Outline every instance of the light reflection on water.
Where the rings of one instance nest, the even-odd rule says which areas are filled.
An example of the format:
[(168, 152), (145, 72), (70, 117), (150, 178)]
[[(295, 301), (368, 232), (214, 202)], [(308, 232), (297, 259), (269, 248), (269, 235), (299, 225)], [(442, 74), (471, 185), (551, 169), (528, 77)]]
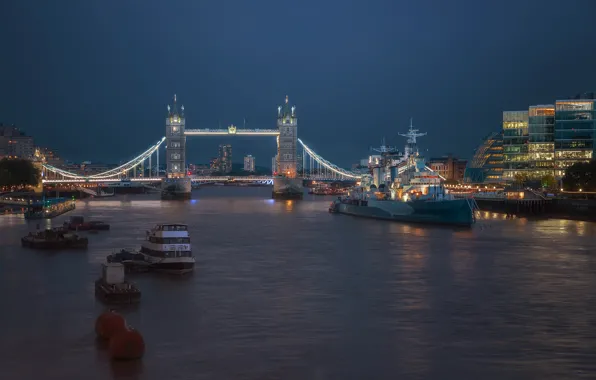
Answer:
[[(327, 210), (331, 198), (308, 196), (302, 201), (272, 201), (269, 188), (204, 189), (195, 192), (189, 202), (161, 202), (154, 196), (129, 196), (79, 202), (75, 214), (111, 222), (112, 231), (89, 236), (91, 243), (88, 252), (36, 252), (20, 248), (19, 237), (36, 227), (19, 216), (0, 216), (0, 296), (15, 312), (0, 314), (0, 365), (7, 378), (72, 378), (103, 379), (127, 375), (141, 379), (283, 378), (288, 379), (376, 379), (417, 378), (438, 379), (583, 378), (595, 374), (596, 266), (596, 224), (557, 220), (535, 221), (481, 212), (476, 226), (470, 230), (400, 224), (329, 214)], [(158, 222), (186, 222), (190, 226), (194, 252), (198, 260), (195, 274), (184, 278), (139, 275), (131, 277), (144, 291), (140, 307), (123, 311), (129, 323), (141, 330), (147, 343), (147, 354), (140, 366), (113, 366), (93, 344), (93, 321), (103, 308), (93, 298), (93, 282), (99, 273), (99, 263), (116, 248), (139, 246), (148, 228)], [(48, 223), (60, 226), (70, 213)]]

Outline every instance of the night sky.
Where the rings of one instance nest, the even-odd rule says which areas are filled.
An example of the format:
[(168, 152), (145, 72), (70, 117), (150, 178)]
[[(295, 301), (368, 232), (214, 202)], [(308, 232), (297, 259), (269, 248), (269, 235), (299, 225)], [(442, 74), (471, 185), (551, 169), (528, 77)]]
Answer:
[[(405, 142), (397, 133), (406, 131), (411, 116), (416, 127), (430, 135), (420, 139), (420, 149), (434, 156), (451, 153), (469, 158), (483, 136), (499, 128), (502, 110), (527, 109), (527, 105), (548, 103), (586, 91), (596, 91), (596, 0), (487, 1), (425, 0), (354, 1), (184, 0), (173, 1), (59, 0), (8, 0), (0, 3), (0, 122), (19, 126), (36, 138), (36, 143), (57, 149), (65, 159), (117, 162), (142, 151), (165, 134), (166, 107), (175, 92), (186, 110), (187, 128), (215, 128), (232, 123), (254, 128), (275, 128), (277, 109), (287, 93), (299, 114), (299, 137), (325, 158), (344, 167), (368, 155), (369, 145), (379, 145), (383, 136), (401, 148)], [(257, 165), (269, 166), (275, 151), (275, 138), (188, 138), (188, 162), (204, 162), (217, 154), (217, 144), (232, 143), (236, 163), (245, 153), (257, 156)]]

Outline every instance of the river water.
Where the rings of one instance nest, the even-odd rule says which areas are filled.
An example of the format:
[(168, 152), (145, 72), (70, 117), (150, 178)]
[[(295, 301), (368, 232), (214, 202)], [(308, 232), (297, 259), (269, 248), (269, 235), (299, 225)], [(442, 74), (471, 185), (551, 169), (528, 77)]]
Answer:
[[(78, 202), (75, 213), (111, 223), (111, 231), (89, 236), (90, 246), (87, 252), (43, 252), (21, 248), (19, 238), (36, 228), (19, 216), (0, 216), (0, 298), (4, 307), (0, 316), (0, 378), (5, 379), (392, 379), (577, 379), (596, 378), (596, 223), (557, 220), (531, 221), (484, 213), (472, 230), (416, 226), (328, 214), (329, 198), (309, 196), (302, 201), (270, 201), (270, 188), (212, 188), (195, 191), (190, 202), (160, 201), (156, 195), (134, 195)], [(99, 277), (101, 261), (116, 248), (138, 246), (151, 226), (164, 222), (188, 223), (197, 264), (195, 274), (185, 277), (151, 274), (129, 276), (144, 292), (139, 307), (121, 310), (130, 325), (141, 331), (146, 341), (146, 355), (141, 362), (111, 364), (106, 352), (95, 345), (94, 320), (106, 308), (95, 300), (93, 282)], [(68, 214), (41, 225), (60, 225)]]

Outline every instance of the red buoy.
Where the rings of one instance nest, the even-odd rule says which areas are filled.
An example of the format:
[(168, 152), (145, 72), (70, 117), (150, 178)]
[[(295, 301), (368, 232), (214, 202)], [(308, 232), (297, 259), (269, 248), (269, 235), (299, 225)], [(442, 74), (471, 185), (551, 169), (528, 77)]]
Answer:
[(119, 314), (112, 310), (108, 312), (104, 313), (97, 318), (96, 323), (95, 329), (97, 334), (100, 338), (108, 340), (112, 338), (116, 333), (126, 330), (127, 328), (125, 319)]
[(137, 330), (131, 328), (126, 330), (122, 330), (118, 332), (110, 339), (109, 350), (112, 359), (121, 360), (126, 360), (139, 359), (143, 356), (145, 349), (145, 345), (143, 337)]

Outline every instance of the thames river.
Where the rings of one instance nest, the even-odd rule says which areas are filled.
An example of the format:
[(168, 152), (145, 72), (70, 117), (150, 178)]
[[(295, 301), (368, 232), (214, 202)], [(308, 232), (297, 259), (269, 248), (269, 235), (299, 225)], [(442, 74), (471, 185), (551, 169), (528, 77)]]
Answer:
[[(0, 378), (5, 379), (293, 379), (579, 379), (596, 377), (596, 223), (559, 220), (506, 219), (500, 214), (483, 213), (472, 230), (417, 226), (329, 214), (327, 210), (331, 198), (310, 196), (301, 201), (270, 201), (270, 188), (210, 187), (193, 192), (193, 201), (160, 201), (157, 195), (133, 195), (77, 202), (77, 210), (41, 225), (59, 226), (72, 214), (111, 223), (111, 231), (91, 235), (88, 251), (43, 252), (20, 248), (20, 237), (35, 229), (36, 222), (27, 222), (20, 216), (0, 216), (0, 295), (3, 306), (0, 316)], [(94, 280), (100, 276), (100, 263), (117, 248), (140, 246), (147, 230), (157, 223), (188, 223), (197, 263), (195, 273), (184, 277), (142, 273), (129, 277), (144, 292), (139, 306), (121, 311), (130, 325), (141, 331), (146, 341), (146, 355), (141, 362), (111, 364), (106, 351), (95, 346), (94, 321), (106, 308), (94, 298)]]

